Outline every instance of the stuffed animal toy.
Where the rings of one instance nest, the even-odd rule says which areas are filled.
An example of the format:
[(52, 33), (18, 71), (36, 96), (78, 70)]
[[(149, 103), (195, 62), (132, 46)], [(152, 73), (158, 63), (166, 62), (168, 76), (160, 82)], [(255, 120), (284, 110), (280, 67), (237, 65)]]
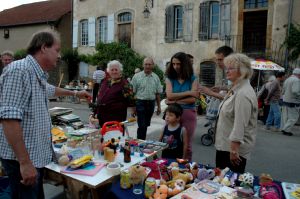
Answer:
[(185, 182), (181, 179), (177, 179), (174, 184), (174, 188), (173, 189), (169, 188), (168, 191), (168, 197), (170, 197), (176, 195), (181, 192), (185, 189)]
[(221, 183), (221, 181), (222, 181), (226, 174), (230, 169), (227, 167), (221, 171), (220, 175), (216, 176), (213, 180), (214, 182)]
[(211, 178), (215, 177), (215, 171), (212, 169), (208, 169), (208, 170), (204, 168), (202, 168), (198, 170), (197, 177), (194, 181), (196, 182), (194, 183), (197, 183), (203, 180), (208, 179), (213, 179)]
[(269, 183), (273, 182), (273, 180), (270, 174), (268, 174), (262, 173), (259, 178), (259, 183)]
[(132, 183), (133, 184), (137, 184), (146, 179), (147, 175), (147, 173), (145, 167), (144, 167), (140, 165), (133, 165), (135, 166), (131, 166), (129, 170), (130, 179)]
[(168, 187), (165, 185), (161, 185), (157, 187), (155, 193), (148, 199), (166, 199), (168, 196)]
[(198, 164), (195, 162), (191, 163), (187, 163), (185, 166), (188, 170), (193, 176), (193, 177), (195, 180), (198, 174), (198, 169), (199, 171)]
[(172, 180), (168, 182), (167, 183), (168, 186), (172, 188), (174, 187), (175, 182), (177, 179), (181, 179), (187, 184), (193, 180), (193, 178), (192, 174), (188, 172), (180, 173), (180, 171), (178, 167), (173, 167), (171, 171), (172, 175)]
[(239, 181), (241, 182), (240, 186), (243, 187), (248, 187), (246, 186), (252, 187), (253, 185), (254, 177), (251, 173), (247, 172), (239, 176)]

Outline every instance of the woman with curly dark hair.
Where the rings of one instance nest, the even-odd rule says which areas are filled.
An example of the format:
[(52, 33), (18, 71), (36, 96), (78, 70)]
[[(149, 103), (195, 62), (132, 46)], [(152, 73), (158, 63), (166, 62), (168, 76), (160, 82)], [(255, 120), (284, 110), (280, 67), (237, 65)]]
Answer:
[(194, 74), (193, 70), (192, 65), (187, 54), (182, 52), (178, 52), (171, 57), (170, 63), (166, 71), (166, 89), (167, 101), (166, 99), (167, 104), (177, 103), (180, 104), (183, 109), (183, 113), (181, 119), (181, 124), (186, 128), (188, 144), (187, 151), (183, 158), (191, 160), (192, 158), (192, 142), (196, 126), (196, 118), (195, 101), (195, 97), (199, 97), (198, 84), (197, 78)]

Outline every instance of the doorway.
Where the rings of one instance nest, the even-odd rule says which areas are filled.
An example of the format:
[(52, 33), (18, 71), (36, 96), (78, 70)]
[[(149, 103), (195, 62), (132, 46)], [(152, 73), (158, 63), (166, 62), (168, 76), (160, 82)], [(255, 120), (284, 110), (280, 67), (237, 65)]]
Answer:
[(119, 32), (118, 33), (119, 42), (125, 43), (129, 46), (127, 47), (131, 47), (131, 23), (127, 23), (125, 24), (119, 24), (118, 27)]
[(258, 11), (244, 12), (244, 16), (243, 35), (243, 52), (250, 53), (260, 53), (258, 52), (264, 53), (266, 48), (266, 44), (267, 24), (267, 19), (268, 13), (267, 9), (262, 11)]

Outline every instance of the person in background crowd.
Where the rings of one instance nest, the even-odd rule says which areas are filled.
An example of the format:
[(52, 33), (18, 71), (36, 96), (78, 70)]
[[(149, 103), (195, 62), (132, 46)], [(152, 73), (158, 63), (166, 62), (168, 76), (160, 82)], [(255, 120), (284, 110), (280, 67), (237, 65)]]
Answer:
[(135, 74), (139, 73), (141, 71), (140, 68), (136, 68), (134, 71)]
[(137, 138), (145, 140), (146, 139), (147, 131), (148, 126), (150, 126), (152, 116), (154, 112), (155, 106), (155, 100), (157, 104), (157, 109), (156, 113), (158, 116), (161, 112), (160, 99), (160, 95), (162, 92), (162, 88), (160, 80), (158, 76), (153, 71), (154, 67), (154, 63), (152, 58), (148, 57), (144, 59), (143, 64), (144, 70), (134, 75), (131, 82), (136, 98), (136, 108), (138, 128), (137, 131)]
[(9, 51), (5, 51), (1, 53), (1, 59), (2, 67), (0, 67), (0, 75), (1, 75), (3, 71), (7, 66), (9, 64), (14, 60), (14, 57), (13, 52)]
[(188, 57), (193, 67), (194, 62), (194, 58), (191, 54), (187, 54)]
[(258, 108), (258, 104), (255, 92), (250, 84), (249, 80), (251, 77), (253, 72), (251, 68), (250, 60), (246, 55), (240, 54), (231, 54), (224, 59), (226, 75), (228, 80), (232, 81), (232, 87), (229, 91), (220, 105), (216, 126), (215, 144), (216, 150), (216, 166), (222, 169), (229, 167), (233, 172), (244, 173), (246, 165), (247, 159), (249, 159), (251, 151), (255, 147)]
[(194, 136), (196, 125), (196, 120), (195, 99), (200, 96), (198, 89), (198, 82), (193, 72), (193, 69), (190, 61), (187, 55), (182, 52), (178, 52), (171, 57), (170, 63), (166, 71), (166, 94), (167, 98), (166, 103), (169, 104), (176, 103), (180, 104), (183, 109), (183, 113), (181, 118), (181, 122), (182, 126), (186, 128), (187, 134), (187, 152), (185, 153), (183, 158), (187, 159), (192, 160), (192, 141)]
[(48, 110), (48, 96), (74, 96), (82, 98), (92, 97), (85, 91), (73, 91), (67, 90), (53, 86), (47, 83), (48, 71), (53, 70), (56, 66), (60, 58), (60, 39), (58, 33), (52, 30), (44, 30), (34, 34), (27, 49), (28, 55), (23, 59), (11, 63), (0, 78), (0, 118), (2, 125), (0, 128), (0, 153), (1, 161), (6, 173), (9, 177), (9, 182), (12, 198), (44, 198), (43, 185), (43, 168), (53, 160), (53, 152), (51, 140), (51, 119)]
[[(266, 124), (266, 121), (269, 113), (270, 107), (270, 105), (269, 104), (265, 104), (265, 102), (264, 102), (266, 97), (268, 96), (264, 94), (267, 93), (268, 95), (268, 90), (270, 90), (270, 86), (272, 81), (276, 80), (276, 77), (273, 75), (269, 77), (267, 82), (263, 85), (261, 89), (258, 93), (257, 99), (258, 97), (258, 99), (262, 105), (261, 105), (263, 109), (263, 115), (261, 119), (264, 125)], [(264, 95), (266, 96), (263, 96)]]
[(162, 156), (163, 158), (167, 158), (171, 159), (182, 158), (186, 156), (187, 150), (187, 136), (186, 129), (180, 124), (181, 116), (183, 112), (183, 111), (182, 107), (178, 104), (173, 103), (175, 104), (171, 104), (166, 108), (165, 113), (165, 118), (166, 124), (162, 130), (162, 132), (159, 141), (163, 142), (168, 144), (168, 148), (164, 150), (163, 149)]
[(224, 68), (225, 70), (224, 59), (224, 58), (228, 56), (233, 53), (233, 49), (231, 47), (227, 46), (220, 46), (215, 52), (215, 57), (217, 66), (221, 69), (223, 74), (222, 77), (222, 86), (216, 86), (211, 89), (208, 88), (203, 86), (201, 88), (201, 92), (205, 93), (205, 94), (218, 99), (222, 100), (224, 99), (224, 95), (220, 94), (220, 91), (225, 90), (223, 91), (228, 91), (228, 86), (230, 82), (226, 79), (225, 73)]
[(92, 102), (95, 103), (97, 95), (98, 95), (98, 93), (102, 80), (105, 79), (106, 75), (104, 71), (103, 72), (105, 64), (101, 64), (103, 65), (97, 66), (96, 71), (94, 71), (93, 76), (94, 87), (93, 88), (93, 97)]
[(300, 115), (300, 68), (295, 68), (292, 75), (287, 79), (285, 81), (283, 85), (283, 97), (282, 118), (282, 124), (281, 122), (282, 128), (282, 132), (283, 134), (288, 136), (292, 136), (293, 134), (291, 131), (291, 129), (295, 124), (297, 122)]
[[(270, 83), (268, 90), (268, 94), (264, 101), (265, 104), (270, 105), (270, 108), (267, 120), (266, 121), (266, 130), (270, 130), (277, 132), (281, 131), (280, 130), (281, 114), (279, 103), (279, 102), (281, 95), (281, 88), (280, 83), (284, 80), (285, 76), (285, 72), (280, 71), (276, 73), (275, 74), (276, 79)], [(271, 130), (271, 127), (274, 123), (274, 128), (272, 128)]]
[(105, 122), (114, 121), (122, 122), (126, 120), (127, 114), (127, 107), (134, 107), (134, 94), (130, 84), (126, 79), (122, 76), (123, 66), (118, 60), (112, 60), (107, 65), (107, 71), (109, 75), (109, 78), (104, 80), (101, 84), (100, 91), (99, 89), (97, 100), (97, 106), (95, 114), (96, 114), (99, 121), (99, 125), (102, 127)]

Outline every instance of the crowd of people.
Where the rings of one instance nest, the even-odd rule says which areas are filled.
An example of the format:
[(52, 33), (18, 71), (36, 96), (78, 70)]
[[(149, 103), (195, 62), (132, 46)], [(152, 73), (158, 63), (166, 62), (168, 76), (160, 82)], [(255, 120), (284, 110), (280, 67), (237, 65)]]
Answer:
[[(13, 62), (13, 54), (8, 51), (1, 53), (1, 59), (4, 67), (0, 79), (0, 157), (6, 173), (9, 177), (13, 198), (43, 198), (42, 180), (43, 176), (43, 168), (53, 160), (53, 151), (50, 138), (51, 120), (48, 111), (48, 96), (73, 96), (81, 98), (91, 98), (90, 94), (85, 91), (72, 91), (56, 87), (47, 83), (47, 72), (54, 69), (60, 57), (60, 39), (58, 33), (52, 30), (45, 30), (34, 34), (27, 49), (27, 58)], [(216, 153), (215, 158), (216, 166), (222, 169), (228, 166), (232, 171), (243, 173), (252, 150), (255, 145), (258, 111), (259, 111), (257, 98), (261, 99), (262, 91), (257, 96), (250, 83), (252, 72), (250, 60), (245, 54), (234, 53), (230, 47), (222, 46), (215, 51), (217, 65), (223, 72), (223, 80), (222, 85), (211, 88), (200, 85), (193, 68), (193, 56), (182, 52), (175, 53), (171, 58), (167, 66), (165, 74), (166, 94), (166, 102), (168, 106), (164, 114), (165, 124), (162, 128), (159, 140), (168, 143), (169, 147), (161, 155), (166, 158), (183, 158), (192, 161), (192, 142), (194, 137), (197, 121), (195, 103), (201, 93), (222, 100), (219, 107), (216, 123), (215, 143)], [(127, 116), (127, 110), (131, 110), (131, 114), (137, 117), (137, 139), (147, 139), (147, 129), (150, 125), (156, 107), (156, 114), (161, 114), (160, 97), (163, 90), (159, 77), (153, 72), (154, 66), (154, 60), (148, 56), (143, 62), (143, 70), (135, 73), (131, 80), (126, 78), (122, 75), (123, 65), (119, 60), (111, 60), (107, 65), (99, 66), (93, 75), (94, 87), (92, 101), (97, 104), (93, 115), (98, 121), (100, 126), (109, 121), (125, 121)], [(280, 128), (285, 135), (292, 135), (291, 129), (298, 119), (300, 106), (300, 68), (295, 68), (293, 74), (284, 83), (282, 89), (280, 83), (284, 80), (285, 74), (281, 72), (277, 73), (263, 88), (268, 90), (263, 102), (265, 108), (269, 107), (268, 116), (265, 121), (267, 130), (274, 125), (274, 129), (279, 132)]]

